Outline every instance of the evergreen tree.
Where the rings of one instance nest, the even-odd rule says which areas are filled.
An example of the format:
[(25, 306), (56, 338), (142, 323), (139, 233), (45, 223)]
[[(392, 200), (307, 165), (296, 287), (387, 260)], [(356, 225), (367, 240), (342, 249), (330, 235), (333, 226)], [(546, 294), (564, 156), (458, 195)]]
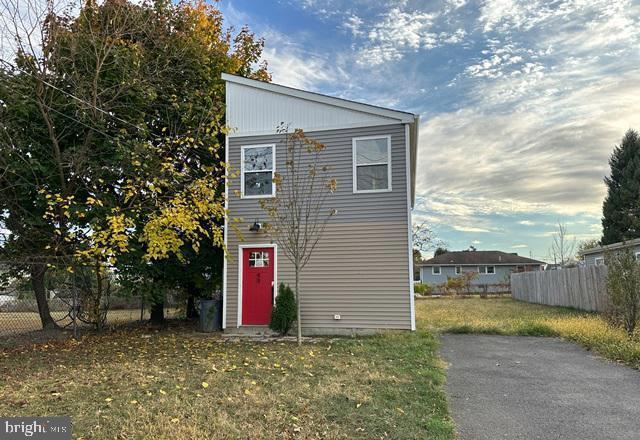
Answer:
[(629, 130), (622, 139), (622, 143), (616, 147), (609, 161), (611, 169), (610, 176), (605, 178), (605, 182), (608, 188), (608, 192), (603, 205), (603, 216), (602, 220), (603, 236), (601, 243), (605, 245), (636, 238), (640, 238), (640, 137), (635, 130)]
[(276, 331), (282, 335), (286, 335), (288, 333), (296, 319), (297, 308), (295, 296), (291, 288), (283, 283), (279, 284), (279, 292), (275, 302), (275, 306), (272, 311), (269, 327), (271, 330)]

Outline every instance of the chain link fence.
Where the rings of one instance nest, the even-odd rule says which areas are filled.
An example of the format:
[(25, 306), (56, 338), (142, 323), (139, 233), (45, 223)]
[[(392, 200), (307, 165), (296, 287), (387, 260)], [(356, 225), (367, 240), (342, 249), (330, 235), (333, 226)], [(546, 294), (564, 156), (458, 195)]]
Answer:
[[(162, 308), (164, 317), (168, 319), (184, 317), (184, 296), (178, 292), (162, 289), (161, 295), (138, 294), (129, 286), (125, 286), (115, 272), (107, 268), (98, 273), (94, 267), (69, 267), (57, 269), (43, 263), (39, 265), (41, 274), (34, 270), (34, 263), (18, 264), (14, 262), (0, 262), (0, 348), (34, 342), (44, 342), (53, 338), (65, 338), (91, 332), (102, 331), (120, 326), (141, 324), (149, 321), (153, 302), (160, 303), (155, 309)], [(162, 303), (157, 298), (164, 298)]]

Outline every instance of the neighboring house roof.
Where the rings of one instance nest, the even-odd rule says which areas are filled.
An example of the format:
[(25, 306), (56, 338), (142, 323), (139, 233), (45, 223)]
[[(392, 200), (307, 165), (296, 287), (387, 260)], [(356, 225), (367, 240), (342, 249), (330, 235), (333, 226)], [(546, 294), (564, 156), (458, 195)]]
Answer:
[(500, 251), (456, 251), (445, 253), (424, 261), (420, 264), (425, 266), (436, 265), (542, 265), (546, 263), (541, 261), (519, 256), (515, 253), (507, 253)]
[(633, 239), (625, 241), (615, 243), (608, 245), (603, 246), (599, 246), (581, 251), (581, 255), (588, 255), (598, 253), (603, 253), (609, 251), (633, 246), (640, 245), (640, 238), (636, 238), (638, 239)]
[(396, 124), (400, 123), (408, 124), (409, 130), (411, 193), (412, 207), (415, 200), (415, 188), (419, 119), (419, 115), (329, 96), (229, 74), (223, 73), (221, 78), (227, 82), (227, 124), (232, 131), (227, 136), (255, 136), (275, 133), (278, 125), (283, 122), (290, 125), (291, 129), (301, 128), (305, 131), (315, 131)]

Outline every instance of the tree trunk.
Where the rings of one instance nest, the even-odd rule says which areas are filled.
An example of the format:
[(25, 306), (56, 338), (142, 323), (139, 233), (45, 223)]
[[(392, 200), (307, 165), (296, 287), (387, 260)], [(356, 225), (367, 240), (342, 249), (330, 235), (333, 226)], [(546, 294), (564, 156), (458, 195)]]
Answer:
[(160, 302), (153, 302), (151, 305), (150, 317), (150, 321), (152, 324), (161, 325), (165, 323), (164, 308), (164, 301)]
[(38, 312), (40, 317), (43, 330), (58, 329), (59, 327), (52, 318), (48, 304), (45, 283), (45, 275), (48, 267), (44, 264), (32, 264), (30, 268), (30, 275), (32, 286), (38, 306)]
[(297, 338), (298, 346), (302, 344), (301, 318), (301, 305), (299, 285), (299, 270), (296, 266), (295, 271), (295, 290), (296, 294), (297, 312)]
[(192, 282), (187, 285), (187, 290), (188, 298), (187, 296), (186, 316), (187, 320), (193, 320), (198, 319), (199, 315), (196, 306), (196, 297), (199, 296), (199, 292), (197, 288)]

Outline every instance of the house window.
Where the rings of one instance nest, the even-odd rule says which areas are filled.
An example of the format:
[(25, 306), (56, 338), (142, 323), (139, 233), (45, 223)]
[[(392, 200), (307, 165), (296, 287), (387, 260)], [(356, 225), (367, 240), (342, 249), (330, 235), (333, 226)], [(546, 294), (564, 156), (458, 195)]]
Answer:
[(483, 274), (495, 274), (495, 266), (486, 266), (485, 265)]
[(639, 262), (640, 262), (640, 252), (636, 252), (635, 255), (635, 260)]
[(455, 269), (455, 273), (456, 275), (460, 275), (462, 273), (462, 269), (461, 266), (456, 266)]
[(353, 138), (353, 159), (354, 193), (363, 192), (370, 192), (391, 191), (391, 159), (390, 136), (376, 137)]
[(596, 266), (600, 266), (604, 265), (604, 258), (602, 257), (596, 257), (594, 261)]
[(275, 195), (275, 187), (273, 183), (273, 177), (275, 170), (275, 145), (258, 145), (254, 146), (243, 146), (241, 155), (242, 167), (241, 185), (243, 198), (252, 198), (271, 197)]
[(440, 275), (441, 273), (441, 267), (439, 266), (432, 266), (432, 275)]
[(251, 252), (249, 258), (249, 267), (269, 267), (269, 252), (262, 252)]

